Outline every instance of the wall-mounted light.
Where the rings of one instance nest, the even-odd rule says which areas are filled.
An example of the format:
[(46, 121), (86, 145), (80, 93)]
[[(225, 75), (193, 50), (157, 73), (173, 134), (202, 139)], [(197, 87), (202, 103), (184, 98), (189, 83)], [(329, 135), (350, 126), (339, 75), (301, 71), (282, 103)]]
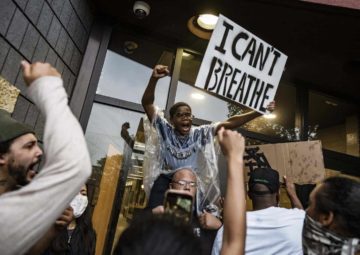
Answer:
[(191, 60), (195, 57), (193, 55), (187, 52), (183, 51), (182, 55), (183, 59), (187, 60)]
[(332, 101), (326, 100), (325, 102), (326, 104), (334, 107), (338, 106), (338, 104), (337, 103)]
[(272, 113), (266, 113), (268, 114), (264, 114), (263, 117), (267, 119), (275, 119), (277, 117), (276, 114)]
[(205, 97), (205, 96), (199, 93), (192, 93), (191, 96), (193, 99), (199, 100), (203, 100)]

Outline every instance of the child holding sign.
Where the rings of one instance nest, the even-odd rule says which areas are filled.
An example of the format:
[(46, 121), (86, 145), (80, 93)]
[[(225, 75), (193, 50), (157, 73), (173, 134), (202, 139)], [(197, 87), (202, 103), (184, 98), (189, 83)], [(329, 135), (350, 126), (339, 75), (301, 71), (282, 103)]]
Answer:
[[(156, 130), (158, 135), (160, 150), (159, 156), (157, 161), (158, 167), (151, 164), (153, 180), (149, 182), (151, 189), (148, 207), (153, 208), (162, 205), (165, 191), (168, 189), (172, 176), (176, 169), (187, 167), (193, 169), (197, 176), (199, 181), (198, 185), (197, 204), (198, 213), (206, 209), (206, 204), (215, 202), (220, 193), (219, 187), (217, 163), (213, 140), (218, 131), (222, 126), (226, 129), (234, 129), (261, 115), (260, 113), (254, 111), (240, 115), (234, 116), (225, 121), (208, 125), (204, 125), (194, 128), (192, 126), (192, 121), (193, 117), (191, 108), (186, 102), (179, 102), (173, 105), (170, 109), (170, 123), (163, 117), (159, 113), (154, 105), (154, 95), (156, 86), (158, 79), (162, 78), (169, 74), (168, 66), (156, 65), (142, 99), (142, 104), (147, 115), (152, 125)], [(271, 102), (266, 109), (270, 111), (274, 110), (275, 102)], [(144, 181), (146, 186), (148, 173), (145, 170), (145, 176)]]

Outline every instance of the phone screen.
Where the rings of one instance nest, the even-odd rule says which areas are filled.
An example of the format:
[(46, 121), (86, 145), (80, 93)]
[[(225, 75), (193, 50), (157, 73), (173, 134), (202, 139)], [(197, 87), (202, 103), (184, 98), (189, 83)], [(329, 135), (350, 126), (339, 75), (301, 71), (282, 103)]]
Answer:
[(164, 203), (164, 208), (166, 213), (174, 214), (177, 217), (182, 219), (187, 222), (191, 222), (192, 210), (192, 205), (193, 201), (191, 195), (173, 192), (167, 192), (166, 195)]

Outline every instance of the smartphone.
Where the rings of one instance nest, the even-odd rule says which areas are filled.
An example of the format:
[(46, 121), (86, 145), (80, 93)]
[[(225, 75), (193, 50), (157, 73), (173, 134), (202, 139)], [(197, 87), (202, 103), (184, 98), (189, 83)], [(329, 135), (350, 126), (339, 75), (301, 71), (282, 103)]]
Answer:
[(193, 211), (193, 199), (192, 195), (180, 190), (176, 190), (170, 189), (165, 194), (164, 205), (164, 209), (165, 213), (169, 213), (172, 214), (186, 222), (191, 222)]

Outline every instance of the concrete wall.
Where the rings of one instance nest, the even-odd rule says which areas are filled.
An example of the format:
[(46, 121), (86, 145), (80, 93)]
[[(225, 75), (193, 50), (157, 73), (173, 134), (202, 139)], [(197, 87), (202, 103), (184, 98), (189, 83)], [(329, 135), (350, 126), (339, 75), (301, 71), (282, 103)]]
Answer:
[(49, 63), (56, 67), (63, 77), (67, 93), (70, 99), (76, 82), (83, 57), (88, 40), (93, 18), (92, 14), (86, 0), (0, 0), (0, 75), (2, 76), (21, 90), (21, 94), (18, 99), (13, 115), (13, 117), (34, 127), (40, 137), (42, 137), (43, 131), (44, 120), (36, 108), (25, 96), (25, 85), (20, 70), (20, 62), (23, 58), (30, 62), (44, 61)]

